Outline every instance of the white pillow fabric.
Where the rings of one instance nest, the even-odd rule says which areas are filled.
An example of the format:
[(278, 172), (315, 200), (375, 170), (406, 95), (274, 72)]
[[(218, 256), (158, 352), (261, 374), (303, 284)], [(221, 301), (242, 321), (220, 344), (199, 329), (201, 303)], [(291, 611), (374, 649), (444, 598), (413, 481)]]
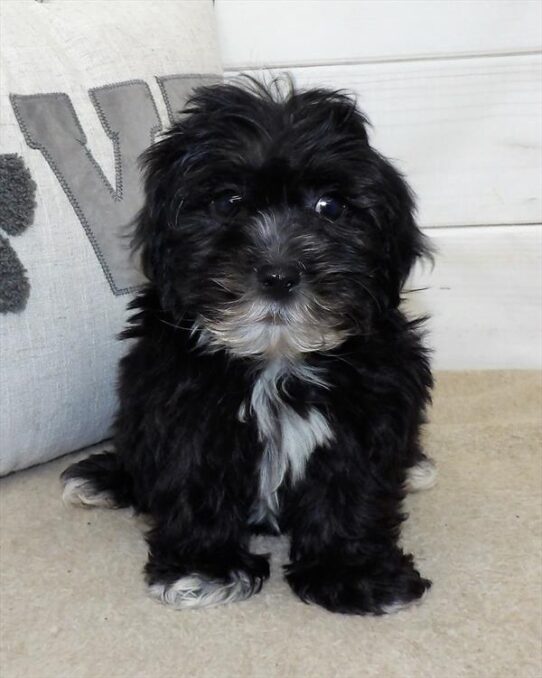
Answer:
[(0, 214), (0, 473), (5, 474), (91, 444), (108, 437), (115, 406), (116, 365), (127, 345), (115, 339), (127, 319), (126, 305), (143, 279), (127, 248), (126, 227), (141, 205), (141, 186), (135, 158), (170, 121), (195, 85), (220, 80), (221, 72), (211, 0), (186, 1), (92, 0), (2, 0), (0, 7), (0, 196), (3, 202)]

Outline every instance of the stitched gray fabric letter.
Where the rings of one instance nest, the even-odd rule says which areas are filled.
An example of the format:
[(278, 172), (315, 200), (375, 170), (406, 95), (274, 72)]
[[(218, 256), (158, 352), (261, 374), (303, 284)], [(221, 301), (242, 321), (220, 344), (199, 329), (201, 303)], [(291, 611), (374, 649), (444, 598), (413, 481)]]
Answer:
[(28, 145), (41, 151), (66, 193), (90, 240), (114, 294), (119, 295), (136, 289), (144, 280), (130, 252), (126, 230), (142, 204), (142, 193), (137, 158), (150, 143), (161, 126), (155, 104), (147, 84), (142, 81), (130, 81), (89, 90), (89, 94), (107, 134), (113, 143), (116, 173), (116, 186), (112, 186), (86, 146), (86, 138), (69, 97), (61, 93), (30, 95), (11, 95), (12, 105)]
[(222, 76), (210, 74), (208, 75), (197, 74), (181, 76), (177, 75), (155, 77), (161, 90), (166, 106), (170, 122), (174, 123), (178, 118), (194, 88), (205, 85), (213, 85), (223, 81)]

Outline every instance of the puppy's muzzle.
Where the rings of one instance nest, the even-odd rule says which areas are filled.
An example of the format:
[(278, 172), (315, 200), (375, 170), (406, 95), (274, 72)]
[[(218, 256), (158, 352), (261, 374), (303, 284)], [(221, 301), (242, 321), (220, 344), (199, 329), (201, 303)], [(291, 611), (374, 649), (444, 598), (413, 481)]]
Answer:
[(287, 297), (300, 282), (301, 276), (299, 269), (295, 266), (286, 264), (281, 265), (271, 264), (267, 264), (260, 267), (257, 271), (257, 277), (260, 290), (267, 296), (273, 299), (283, 299)]

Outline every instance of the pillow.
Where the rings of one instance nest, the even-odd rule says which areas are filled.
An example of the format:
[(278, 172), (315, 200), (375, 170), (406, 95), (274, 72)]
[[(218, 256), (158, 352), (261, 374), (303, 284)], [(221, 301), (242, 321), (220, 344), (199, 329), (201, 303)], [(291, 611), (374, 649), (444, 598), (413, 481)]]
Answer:
[(190, 1), (58, 0), (3, 0), (0, 6), (0, 141), (0, 471), (5, 474), (108, 438), (116, 403), (115, 386), (116, 365), (127, 346), (115, 339), (127, 319), (126, 305), (144, 279), (128, 248), (127, 227), (143, 201), (136, 158), (174, 117), (195, 85), (219, 80), (221, 71), (211, 0)]

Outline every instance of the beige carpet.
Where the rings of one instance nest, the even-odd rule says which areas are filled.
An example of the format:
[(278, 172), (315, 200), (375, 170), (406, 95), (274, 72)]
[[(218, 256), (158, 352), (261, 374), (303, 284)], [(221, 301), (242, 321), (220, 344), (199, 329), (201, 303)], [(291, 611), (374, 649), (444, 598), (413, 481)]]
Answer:
[(437, 461), (441, 477), (435, 490), (407, 498), (410, 517), (404, 533), (405, 544), (415, 552), (421, 571), (435, 582), (424, 605), (384, 618), (341, 617), (297, 601), (280, 577), (280, 565), (285, 559), (285, 542), (269, 540), (256, 546), (273, 550), (273, 576), (261, 594), (246, 602), (215, 609), (178, 612), (159, 605), (145, 596), (140, 572), (146, 553), (139, 525), (124, 512), (88, 511), (62, 507), (57, 475), (72, 459), (63, 459), (4, 479), (1, 484), (1, 678), (235, 678), (239, 677), (406, 678), (538, 678), (542, 676), (541, 416), (541, 376), (533, 372), (440, 374), (431, 423), (426, 432), (427, 450)]

